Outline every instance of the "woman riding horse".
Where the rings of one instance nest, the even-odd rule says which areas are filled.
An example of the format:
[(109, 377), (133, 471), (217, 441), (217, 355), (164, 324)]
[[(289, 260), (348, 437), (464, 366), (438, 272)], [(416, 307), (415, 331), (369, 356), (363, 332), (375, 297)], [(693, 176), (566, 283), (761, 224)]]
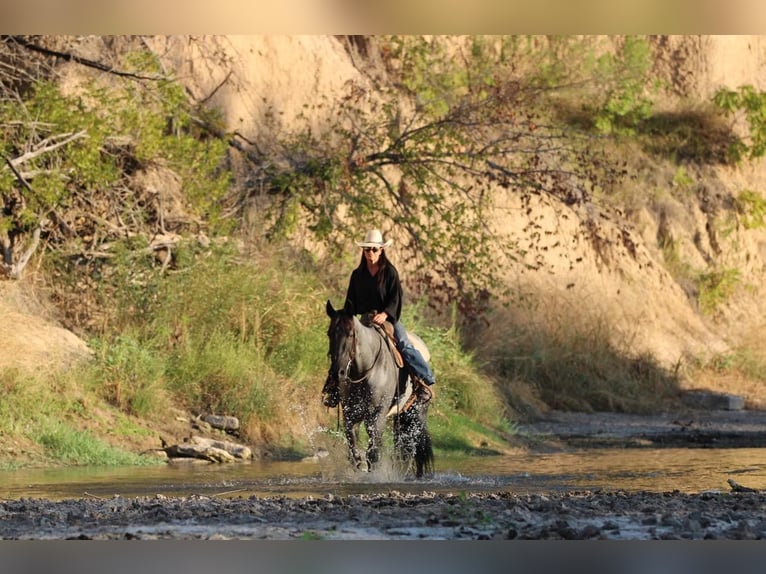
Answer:
[[(330, 369), (337, 376), (344, 429), (350, 460), (356, 469), (373, 471), (380, 461), (388, 416), (393, 416), (394, 445), (397, 458), (404, 473), (414, 470), (416, 478), (432, 474), (434, 455), (427, 420), (429, 402), (417, 402), (399, 409), (401, 399), (410, 404), (407, 389), (394, 406), (394, 398), (398, 396), (401, 370), (387, 343), (388, 336), (375, 327), (363, 324), (349, 307), (336, 311), (328, 299), (325, 311), (331, 320), (328, 330)], [(366, 429), (368, 438), (366, 451), (361, 448), (359, 431), (363, 424)]]
[[(356, 244), (363, 249), (359, 266), (352, 271), (347, 291), (345, 307), (360, 315), (372, 313), (372, 323), (382, 326), (387, 322), (392, 324), (397, 346), (409, 370), (416, 387), (416, 393), (420, 402), (427, 403), (433, 395), (430, 386), (436, 382), (432, 370), (421, 354), (410, 342), (405, 328), (400, 320), (402, 305), (403, 292), (397, 269), (387, 258), (385, 249), (391, 245), (391, 240), (384, 241), (380, 230), (375, 229), (368, 231), (363, 241)], [(328, 407), (336, 407), (339, 402), (338, 382), (336, 374), (331, 369), (322, 390), (323, 404)]]

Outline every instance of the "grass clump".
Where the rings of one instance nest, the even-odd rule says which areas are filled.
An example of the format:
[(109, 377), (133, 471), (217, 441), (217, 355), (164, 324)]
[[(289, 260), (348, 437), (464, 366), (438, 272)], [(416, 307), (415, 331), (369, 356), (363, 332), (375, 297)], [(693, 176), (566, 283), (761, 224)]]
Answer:
[(722, 268), (699, 274), (697, 282), (699, 291), (698, 298), (700, 309), (704, 314), (712, 314), (731, 297), (734, 291), (741, 281), (741, 273), (738, 269), (732, 268)]
[(90, 432), (73, 428), (67, 424), (52, 420), (47, 420), (41, 427), (35, 430), (32, 436), (38, 444), (42, 446), (47, 457), (52, 460), (63, 464), (113, 466), (146, 464), (147, 460), (139, 455), (113, 447), (105, 443)]
[[(99, 419), (92, 411), (95, 402), (85, 389), (78, 386), (77, 376), (83, 372), (77, 368), (66, 374), (50, 374), (45, 377), (39, 377), (14, 369), (5, 370), (0, 375), (0, 387), (3, 391), (3, 400), (0, 404), (0, 444), (8, 451), (24, 450), (18, 463), (11, 457), (4, 458), (2, 467), (13, 468), (21, 466), (61, 464), (72, 465), (101, 465), (105, 466), (150, 464), (154, 461), (110, 444), (101, 437), (108, 422)], [(117, 433), (138, 433), (141, 429), (122, 420)]]
[(319, 371), (326, 367), (326, 342), (321, 285), (297, 254), (287, 252), (296, 262), (285, 262), (276, 247), (246, 253), (242, 248), (223, 243), (205, 252), (192, 253), (176, 269), (163, 274), (149, 271), (129, 288), (114, 292), (116, 314), (108, 331), (96, 340), (98, 364), (93, 373), (99, 395), (124, 412), (150, 416), (162, 411), (170, 404), (196, 414), (213, 413), (239, 417), (245, 433), (252, 432), (250, 439), (261, 439), (265, 428), (270, 439), (289, 441), (300, 425), (289, 418), (292, 405), (305, 402), (295, 391), (318, 394)]
[[(631, 353), (631, 340), (628, 335), (617, 332), (613, 322), (606, 316), (588, 315), (573, 308), (566, 312), (557, 307), (560, 316), (547, 316), (542, 308), (535, 312), (520, 312), (504, 321), (504, 326), (493, 332), (493, 345), (484, 351), (498, 377), (506, 381), (522, 381), (532, 386), (540, 400), (550, 408), (564, 410), (650, 413), (662, 409), (663, 403), (676, 397), (679, 384), (678, 375), (663, 368), (651, 355)], [(556, 318), (566, 316), (566, 322)]]

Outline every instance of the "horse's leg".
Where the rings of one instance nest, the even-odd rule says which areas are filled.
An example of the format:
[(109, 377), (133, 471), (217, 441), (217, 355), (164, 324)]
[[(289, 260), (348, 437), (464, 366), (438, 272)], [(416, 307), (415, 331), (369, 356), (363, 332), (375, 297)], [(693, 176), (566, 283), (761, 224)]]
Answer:
[(416, 466), (416, 478), (433, 475), (434, 469), (434, 457), (431, 437), (428, 429), (427, 422), (428, 403), (424, 404), (416, 405), (415, 416), (416, 425), (415, 450), (414, 455)]
[(358, 424), (351, 422), (345, 422), (345, 435), (349, 451), (349, 456), (351, 464), (357, 469), (361, 469), (363, 462), (363, 457), (358, 447), (359, 443), (358, 428)]
[(380, 458), (384, 432), (387, 422), (385, 414), (386, 410), (381, 407), (377, 407), (366, 419), (366, 427), (369, 438), (367, 453), (367, 461), (371, 468), (379, 462)]
[(415, 452), (415, 444), (411, 426), (412, 415), (411, 412), (417, 405), (413, 405), (409, 411), (398, 414), (394, 420), (394, 441), (396, 449), (396, 455), (398, 460), (403, 466), (405, 473), (409, 472)]
[(427, 426), (427, 413), (429, 405), (416, 403), (407, 411), (397, 416), (394, 422), (396, 431), (395, 440), (398, 457), (405, 466), (405, 471), (409, 472), (414, 464), (414, 470), (416, 478), (421, 478), (425, 475), (432, 475), (434, 458), (431, 438)]

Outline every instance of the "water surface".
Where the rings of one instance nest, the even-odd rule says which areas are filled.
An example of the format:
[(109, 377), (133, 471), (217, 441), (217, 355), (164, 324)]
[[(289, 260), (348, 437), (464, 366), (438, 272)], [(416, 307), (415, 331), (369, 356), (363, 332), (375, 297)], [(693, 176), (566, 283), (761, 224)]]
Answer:
[(753, 488), (766, 489), (766, 450), (753, 448), (718, 449), (633, 448), (629, 449), (597, 449), (555, 453), (437, 458), (435, 476), (421, 480), (403, 478), (397, 469), (389, 467), (373, 473), (351, 472), (342, 456), (331, 456), (303, 461), (261, 461), (225, 464), (164, 464), (148, 467), (126, 467), (112, 468), (84, 467), (0, 472), (0, 498), (13, 499), (28, 497), (56, 500), (86, 497), (181, 496), (198, 495), (223, 497), (274, 496), (300, 497), (390, 492), (419, 493), (428, 492), (448, 493), (508, 491), (516, 494), (597, 489), (664, 492), (674, 491), (699, 492), (710, 490), (729, 491), (728, 479)]

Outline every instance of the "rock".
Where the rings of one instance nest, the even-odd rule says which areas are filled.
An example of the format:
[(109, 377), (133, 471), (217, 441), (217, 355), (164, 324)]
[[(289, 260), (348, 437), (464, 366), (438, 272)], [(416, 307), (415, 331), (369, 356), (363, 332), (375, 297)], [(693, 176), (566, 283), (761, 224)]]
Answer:
[(182, 445), (172, 445), (164, 449), (168, 456), (172, 458), (178, 457), (181, 458), (198, 458), (217, 463), (230, 462), (235, 460), (234, 456), (226, 450), (210, 446), (197, 445), (191, 444), (186, 444)]
[(213, 439), (196, 436), (192, 436), (191, 439), (192, 444), (202, 447), (218, 449), (225, 451), (235, 458), (245, 460), (249, 460), (253, 458), (252, 450), (249, 447), (232, 442)]
[(683, 393), (683, 401), (688, 405), (699, 408), (729, 410), (744, 410), (744, 398), (738, 395), (723, 393), (717, 393), (709, 391), (694, 390)]
[(229, 432), (238, 430), (240, 426), (239, 419), (233, 416), (215, 415), (211, 414), (206, 416), (201, 419), (214, 428)]
[(758, 492), (758, 490), (750, 487), (744, 486), (729, 478), (727, 481), (731, 488), (732, 492)]

